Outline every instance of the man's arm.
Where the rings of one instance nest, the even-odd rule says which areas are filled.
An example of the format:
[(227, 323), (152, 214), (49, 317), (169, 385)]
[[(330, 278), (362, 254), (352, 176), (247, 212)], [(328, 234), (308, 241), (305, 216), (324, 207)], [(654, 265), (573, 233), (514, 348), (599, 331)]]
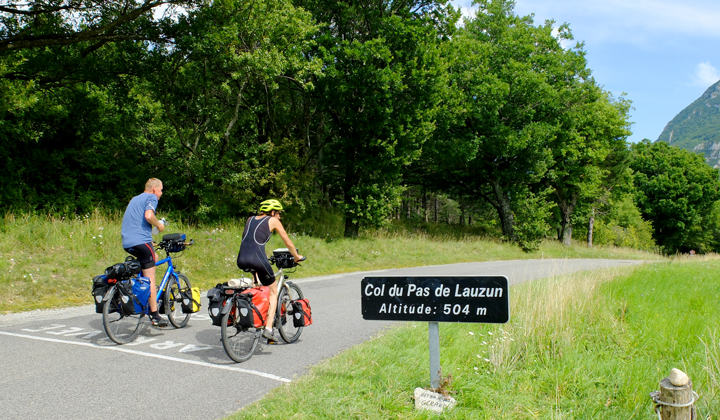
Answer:
[(164, 229), (164, 225), (156, 218), (155, 213), (153, 210), (148, 209), (147, 211), (146, 209), (144, 216), (147, 221), (153, 226), (154, 226), (159, 230), (157, 231), (162, 232)]

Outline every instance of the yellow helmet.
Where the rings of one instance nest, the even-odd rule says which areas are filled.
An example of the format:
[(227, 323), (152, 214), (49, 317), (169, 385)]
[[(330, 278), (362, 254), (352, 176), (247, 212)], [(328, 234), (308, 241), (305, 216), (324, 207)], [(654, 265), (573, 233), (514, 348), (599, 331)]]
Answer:
[(260, 212), (267, 213), (273, 210), (283, 211), (283, 208), (281, 204), (278, 200), (272, 199), (271, 199), (263, 201), (260, 205), (260, 209), (259, 207)]

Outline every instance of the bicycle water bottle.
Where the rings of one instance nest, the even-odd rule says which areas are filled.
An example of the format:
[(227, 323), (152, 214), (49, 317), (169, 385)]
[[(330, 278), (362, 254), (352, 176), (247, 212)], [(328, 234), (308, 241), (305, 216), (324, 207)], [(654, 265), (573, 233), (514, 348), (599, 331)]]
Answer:
[[(158, 228), (155, 226), (153, 226), (152, 229), (152, 235), (157, 235), (159, 232)], [(163, 217), (160, 221), (161, 224), (163, 224), (163, 227), (166, 223), (166, 221)]]

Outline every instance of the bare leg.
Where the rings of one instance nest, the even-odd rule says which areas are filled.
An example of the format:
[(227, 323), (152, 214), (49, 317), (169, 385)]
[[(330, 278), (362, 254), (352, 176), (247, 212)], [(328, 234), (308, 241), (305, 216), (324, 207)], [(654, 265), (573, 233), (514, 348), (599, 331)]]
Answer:
[(156, 267), (152, 267), (147, 269), (142, 269), (143, 276), (149, 278), (150, 282), (150, 300), (149, 302), (150, 312), (157, 312), (157, 295), (155, 275), (156, 271)]
[(272, 329), (273, 327), (275, 312), (276, 312), (278, 291), (277, 288), (277, 281), (269, 286), (269, 307), (266, 324), (266, 329)]

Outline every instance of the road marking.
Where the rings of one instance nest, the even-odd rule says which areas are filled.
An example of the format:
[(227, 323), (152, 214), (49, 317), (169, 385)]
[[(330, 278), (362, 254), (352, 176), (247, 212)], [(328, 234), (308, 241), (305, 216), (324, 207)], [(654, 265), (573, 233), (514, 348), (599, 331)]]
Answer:
[(50, 342), (83, 346), (106, 350), (116, 351), (126, 353), (172, 361), (201, 366), (219, 369), (228, 370), (249, 374), (274, 380), (288, 383), (292, 380), (271, 374), (237, 367), (233, 366), (219, 365), (205, 362), (189, 360), (185, 359), (139, 351), (116, 346), (102, 346), (92, 343), (63, 340), (46, 337), (41, 337), (15, 333), (0, 331), (0, 335), (4, 335)]

